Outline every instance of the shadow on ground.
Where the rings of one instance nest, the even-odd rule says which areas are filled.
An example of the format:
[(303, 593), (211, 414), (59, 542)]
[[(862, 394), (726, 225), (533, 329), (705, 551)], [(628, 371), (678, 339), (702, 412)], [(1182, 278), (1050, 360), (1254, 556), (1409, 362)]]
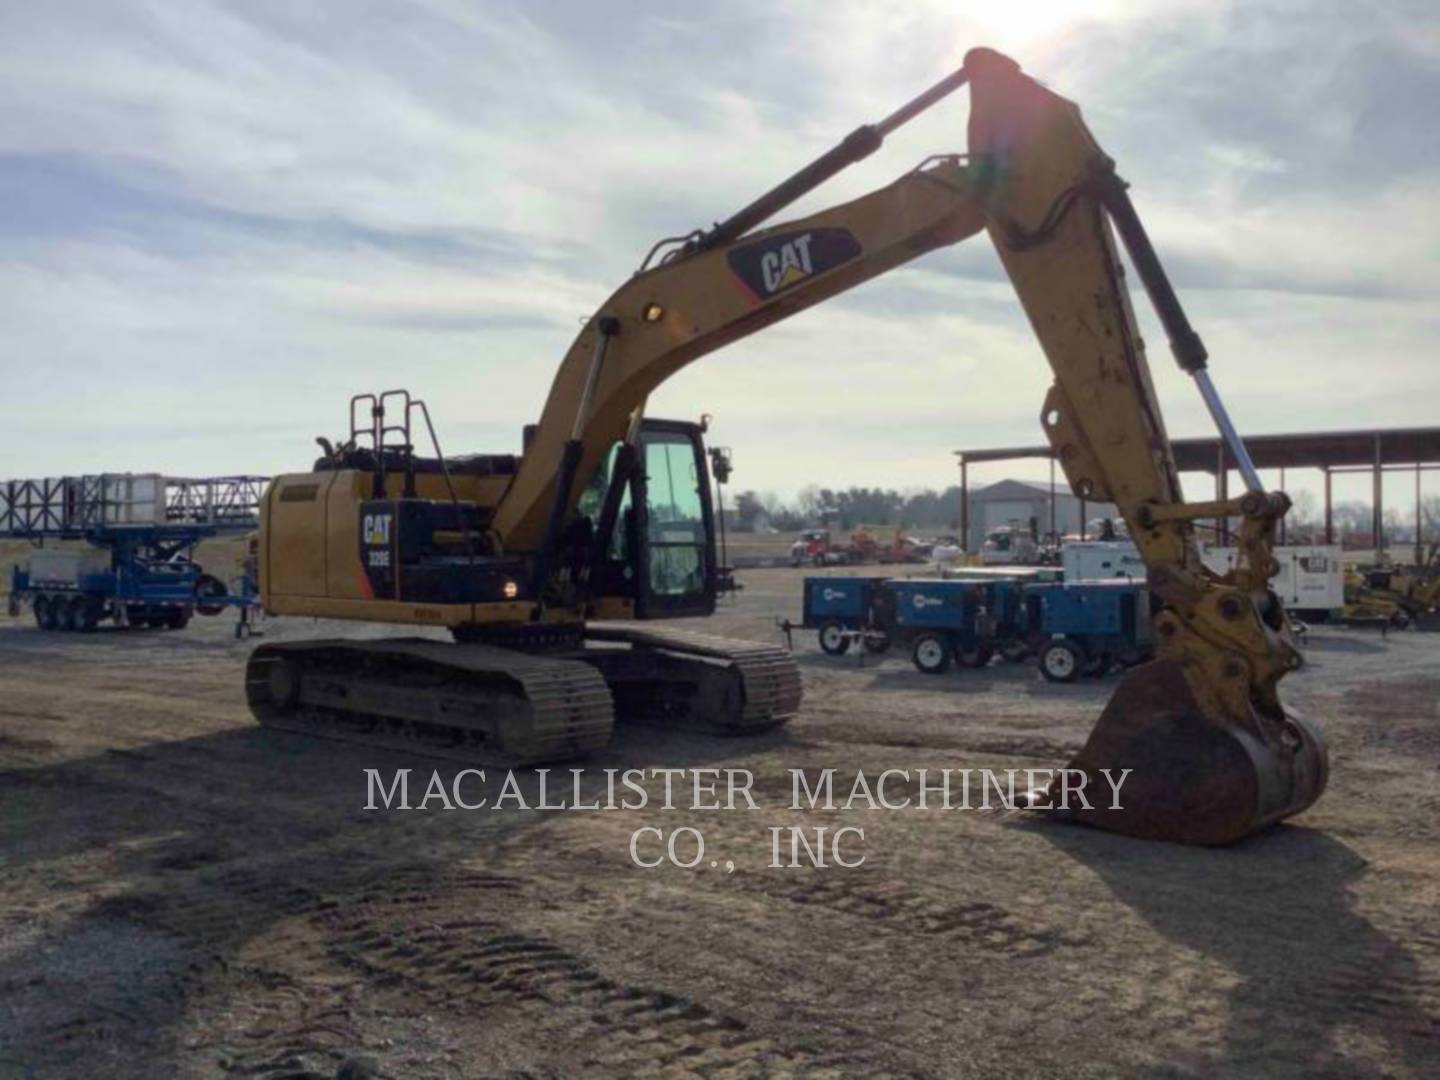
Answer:
[(1390, 1075), (1364, 1058), (1366, 1043), (1384, 1044), (1391, 1061), (1402, 1060), (1422, 1076), (1440, 1060), (1440, 1019), (1419, 1004), (1427, 980), (1411, 948), (1381, 931), (1355, 908), (1355, 888), (1370, 871), (1367, 862), (1343, 842), (1315, 829), (1281, 825), (1221, 851), (1141, 843), (1083, 828), (1017, 819), (1015, 825), (1041, 835), (1060, 855), (1092, 870), (1121, 902), (1167, 939), (1219, 964), (1235, 975), (1223, 1041), (1211, 1055), (1181, 1062), (1157, 1075)]

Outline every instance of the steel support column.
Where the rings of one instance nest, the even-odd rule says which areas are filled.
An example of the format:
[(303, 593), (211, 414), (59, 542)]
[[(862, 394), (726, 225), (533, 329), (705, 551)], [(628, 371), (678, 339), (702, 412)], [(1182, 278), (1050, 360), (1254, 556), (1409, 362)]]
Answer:
[[(1283, 546), (1287, 540), (1287, 525), (1288, 513), (1281, 516), (1279, 526), (1279, 544)], [(1282, 492), (1286, 491), (1286, 472), (1283, 466), (1279, 469), (1279, 487)]]
[(1377, 559), (1385, 551), (1385, 543), (1383, 517), (1383, 461), (1380, 435), (1374, 436), (1374, 449), (1372, 515), (1372, 531)]
[[(1052, 537), (1058, 542), (1057, 529), (1056, 498), (1056, 459), (1052, 456), (1049, 463), (1049, 531)], [(1418, 476), (1417, 472), (1417, 516), (1418, 514)]]
[(1418, 462), (1415, 467), (1415, 557), (1414, 562), (1417, 567), (1422, 564), (1424, 555), (1423, 548), (1422, 484), (1422, 469)]
[(970, 533), (968, 479), (968, 467), (965, 459), (962, 455), (960, 463), (960, 545), (962, 552), (968, 553)]
[(1326, 545), (1334, 545), (1333, 521), (1332, 478), (1331, 469), (1327, 466), (1324, 470), (1324, 532)]

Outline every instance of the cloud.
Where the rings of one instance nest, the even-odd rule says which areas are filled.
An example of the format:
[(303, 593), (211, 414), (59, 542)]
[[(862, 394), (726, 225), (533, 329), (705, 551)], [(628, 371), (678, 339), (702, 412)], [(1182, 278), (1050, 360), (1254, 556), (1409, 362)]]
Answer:
[[(417, 3), (10, 5), (0, 30), (7, 79), (0, 83), (0, 364), (23, 414), (0, 430), (0, 474), (24, 475), (107, 469), (201, 472), (276, 471), (308, 464), (312, 435), (337, 431), (350, 393), (405, 383), (432, 401), (448, 450), (515, 450), (581, 320), (633, 271), (652, 241), (718, 220), (957, 65), (968, 45), (1011, 48), (1030, 71), (1075, 100), (1118, 165), (1214, 359), (1215, 376), (1243, 428), (1256, 432), (1339, 425), (1425, 422), (1437, 318), (1440, 158), (1433, 104), (1440, 95), (1440, 23), (1430, 4), (1392, 3), (1360, 19), (1350, 4), (1288, 2), (1075, 5), (1029, 0), (1000, 5), (820, 3), (724, 5), (422, 2)], [(980, 238), (874, 282), (685, 369), (655, 396), (654, 411), (717, 415), (716, 438), (735, 447), (746, 486), (793, 491), (807, 483), (948, 484), (956, 446), (1035, 442), (1047, 370), (994, 255)], [(931, 152), (963, 149), (965, 106), (962, 94), (892, 137), (886, 148), (792, 209), (801, 214), (884, 184)], [(1141, 304), (1142, 325), (1173, 434), (1208, 433), (1209, 422)]]

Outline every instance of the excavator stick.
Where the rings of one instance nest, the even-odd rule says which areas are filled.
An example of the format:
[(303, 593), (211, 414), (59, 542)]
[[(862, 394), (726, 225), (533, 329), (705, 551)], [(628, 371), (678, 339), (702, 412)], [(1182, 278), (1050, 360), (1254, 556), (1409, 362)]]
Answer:
[[(1047, 790), (1033, 794), (1030, 805), (1066, 812), (1084, 823), (1138, 837), (1196, 844), (1226, 844), (1309, 807), (1324, 790), (1329, 766), (1320, 737), (1282, 706), (1276, 686), (1301, 661), (1281, 604), (1267, 583), (1279, 566), (1272, 557), (1277, 522), (1291, 505), (1283, 493), (1266, 493), (1208, 374), (1206, 348), (1186, 317), (1112, 162), (1095, 142), (1074, 105), (1024, 75), (1011, 59), (980, 48), (966, 56), (972, 102), (969, 139), (972, 160), (984, 171), (990, 235), (1056, 376), (1042, 412), (1042, 425), (1074, 491), (1087, 500), (1116, 503), (1147, 566), (1159, 659), (1127, 672), (1077, 757)], [(1117, 233), (1159, 319), (1180, 368), (1190, 374), (1248, 491), (1238, 500), (1188, 505), (1183, 498), (1116, 246)], [(1202, 567), (1194, 535), (1197, 519), (1242, 517), (1239, 567), (1221, 579)]]

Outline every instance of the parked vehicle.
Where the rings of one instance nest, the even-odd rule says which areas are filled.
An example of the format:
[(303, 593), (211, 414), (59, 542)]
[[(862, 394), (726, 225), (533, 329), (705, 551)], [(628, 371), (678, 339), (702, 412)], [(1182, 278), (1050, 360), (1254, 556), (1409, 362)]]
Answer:
[(1026, 633), (1042, 674), (1050, 681), (1069, 682), (1081, 675), (1101, 676), (1117, 664), (1125, 668), (1145, 661), (1153, 655), (1149, 593), (1143, 584), (1129, 579), (1036, 584), (1025, 586)]
[(1106, 541), (1068, 541), (1061, 548), (1061, 564), (1066, 580), (1074, 581), (1123, 578), (1131, 578), (1142, 581), (1146, 578), (1145, 564), (1136, 546), (1129, 540)]
[(812, 565), (819, 567), (830, 565), (842, 565), (850, 561), (848, 554), (833, 545), (830, 531), (826, 529), (813, 529), (804, 531), (790, 547), (790, 561), (792, 566)]
[(258, 609), (255, 575), (248, 566), (233, 592), (223, 580), (205, 572), (194, 556), (196, 545), (206, 538), (252, 531), (258, 523), (258, 505), (265, 480), (260, 477), (221, 477), (198, 480), (147, 474), (99, 474), (82, 476), (10, 481), (0, 484), (0, 537), (27, 540), (35, 547), (11, 569), (8, 614), (16, 618), (28, 604), (39, 628), (46, 631), (91, 631), (107, 619), (117, 626), (183, 629), (194, 614), (216, 615), (228, 609), (238, 610), (237, 637), (250, 634), (249, 612)]
[(803, 628), (816, 630), (821, 651), (837, 657), (848, 652), (853, 642), (859, 640), (869, 652), (882, 653), (891, 645), (890, 631), (893, 620), (893, 597), (886, 587), (888, 583), (884, 577), (806, 577), (804, 584)]
[(996, 528), (987, 534), (982, 544), (980, 555), (982, 565), (1037, 565), (1040, 561), (1040, 547), (1030, 531), (1017, 525), (1009, 525)]
[(909, 647), (914, 665), (925, 674), (939, 674), (949, 669), (953, 660), (966, 667), (979, 668), (987, 665), (995, 653), (995, 625), (992, 613), (994, 582), (966, 579), (892, 579), (886, 585), (894, 600), (894, 621), (889, 633), (893, 640)]
[[(1271, 554), (1280, 568), (1270, 580), (1270, 586), (1280, 598), (1288, 613), (1307, 621), (1324, 622), (1344, 608), (1347, 602), (1342, 548), (1338, 545), (1298, 546), (1276, 546)], [(1237, 548), (1208, 546), (1201, 549), (1202, 561), (1214, 572), (1224, 574), (1233, 569), (1237, 556)]]

